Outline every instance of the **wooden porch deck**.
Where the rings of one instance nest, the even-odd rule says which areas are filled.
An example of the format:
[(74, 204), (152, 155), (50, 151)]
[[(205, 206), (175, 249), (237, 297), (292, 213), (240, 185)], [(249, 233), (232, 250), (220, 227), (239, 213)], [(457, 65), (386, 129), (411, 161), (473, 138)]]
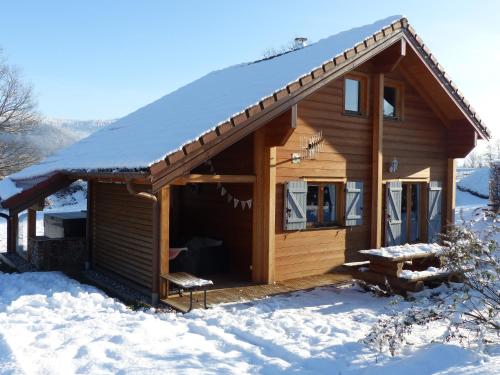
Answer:
[[(207, 297), (208, 305), (211, 306), (223, 303), (250, 301), (266, 297), (298, 291), (312, 289), (318, 287), (339, 284), (353, 279), (350, 273), (327, 273), (327, 274), (311, 276), (284, 281), (269, 285), (248, 283), (236, 285), (217, 287), (217, 283), (207, 293)], [(182, 312), (187, 312), (189, 305), (189, 292), (181, 297), (176, 294), (171, 296), (167, 299), (163, 299), (162, 302), (170, 307)], [(193, 292), (193, 308), (203, 308), (203, 292)]]

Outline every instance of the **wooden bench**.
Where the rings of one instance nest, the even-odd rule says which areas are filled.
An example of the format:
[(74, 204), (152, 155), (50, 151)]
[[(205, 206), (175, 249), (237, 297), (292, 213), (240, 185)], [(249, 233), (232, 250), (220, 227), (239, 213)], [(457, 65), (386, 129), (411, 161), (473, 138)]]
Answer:
[[(197, 290), (202, 290), (204, 293), (204, 308), (207, 309), (207, 289), (214, 284), (212, 281), (199, 278), (195, 276), (185, 272), (179, 272), (177, 273), (172, 273), (161, 275), (161, 278), (168, 283), (171, 283), (177, 286), (179, 295), (182, 297), (184, 290), (188, 291), (190, 295), (188, 312), (192, 310), (193, 304), (193, 292)], [(167, 288), (167, 294), (168, 292), (168, 286)]]

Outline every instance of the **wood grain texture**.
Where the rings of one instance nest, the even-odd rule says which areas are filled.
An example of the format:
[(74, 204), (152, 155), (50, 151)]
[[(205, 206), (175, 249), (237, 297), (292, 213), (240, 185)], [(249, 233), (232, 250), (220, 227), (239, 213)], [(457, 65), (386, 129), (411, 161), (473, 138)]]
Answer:
[(380, 248), (382, 241), (382, 205), (383, 151), (383, 103), (384, 81), (384, 76), (382, 73), (374, 74), (373, 80), (372, 103), (373, 109), (372, 124), (373, 122), (372, 139), (372, 201), (371, 230), (371, 248)]
[(95, 266), (111, 271), (147, 289), (152, 290), (153, 244), (153, 210), (151, 202), (129, 194), (124, 184), (111, 184), (94, 182), (92, 186), (93, 190), (93, 209), (91, 213), (92, 259)]
[[(369, 77), (369, 116), (355, 116), (343, 114), (343, 79), (337, 79), (306, 98), (298, 104), (297, 127), (284, 146), (277, 148), (276, 229), (276, 281), (338, 270), (342, 262), (360, 259), (357, 250), (369, 248), (374, 244), (371, 229), (374, 218), (380, 219), (376, 240), (382, 241), (383, 223), (383, 207), (382, 186), (375, 192), (372, 185), (376, 176), (381, 175), (381, 182), (394, 179), (427, 181), (431, 179), (446, 182), (448, 167), (446, 135), (447, 129), (439, 117), (400, 71), (399, 67), (384, 76), (404, 87), (404, 118), (397, 120), (387, 119), (374, 109), (373, 91), (375, 86), (373, 68), (369, 64), (361, 69)], [(303, 178), (319, 180), (343, 179), (364, 182), (364, 202), (363, 225), (349, 229), (342, 227), (296, 232), (283, 232), (282, 212), (283, 202), (282, 184), (286, 181)], [(307, 137), (321, 130), (326, 141), (322, 151), (315, 160), (305, 160), (298, 164), (291, 164), (291, 153), (300, 151), (300, 137)], [(374, 137), (375, 116), (380, 116), (380, 138)], [(399, 161), (397, 173), (389, 173), (389, 164), (394, 158)], [(374, 158), (376, 150), (378, 144), (381, 151), (380, 159)]]

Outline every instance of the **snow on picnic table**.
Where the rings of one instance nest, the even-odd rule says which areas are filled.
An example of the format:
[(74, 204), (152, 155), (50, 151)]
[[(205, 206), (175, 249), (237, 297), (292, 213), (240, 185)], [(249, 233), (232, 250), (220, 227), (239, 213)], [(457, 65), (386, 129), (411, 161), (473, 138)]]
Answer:
[(395, 246), (388, 247), (384, 247), (377, 249), (361, 250), (360, 253), (368, 255), (372, 255), (381, 257), (389, 259), (395, 259), (403, 257), (408, 258), (434, 254), (439, 254), (442, 250), (441, 246), (437, 244), (433, 243), (430, 244), (426, 243), (419, 243), (417, 244), (407, 244)]
[(81, 284), (58, 273), (0, 274), (0, 373), (55, 374), (87, 374), (120, 373), (124, 374), (187, 373), (206, 373), (229, 374), (260, 373), (268, 374), (285, 372), (343, 374), (451, 374), (488, 373), (500, 363), (496, 357), (485, 356), (451, 344), (428, 344), (445, 329), (436, 324), (430, 329), (416, 329), (413, 335), (414, 345), (402, 355), (393, 358), (373, 350), (360, 342), (379, 319), (394, 308), (403, 309), (409, 306), (408, 302), (393, 303), (393, 299), (379, 298), (352, 286), (322, 288), (275, 297), (249, 303), (239, 303), (219, 306), (206, 310), (197, 310), (185, 315), (147, 311), (134, 311), (92, 287)]
[(443, 268), (433, 267), (429, 267), (425, 270), (419, 271), (406, 270), (402, 270), (399, 276), (401, 278), (409, 280), (421, 279), (424, 278), (436, 276), (445, 275), (449, 273), (449, 271)]

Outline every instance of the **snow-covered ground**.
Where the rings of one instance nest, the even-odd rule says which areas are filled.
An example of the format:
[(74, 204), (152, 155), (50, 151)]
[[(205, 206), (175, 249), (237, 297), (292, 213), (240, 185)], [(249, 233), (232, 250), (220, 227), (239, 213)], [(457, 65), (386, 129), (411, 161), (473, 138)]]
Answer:
[[(411, 345), (394, 357), (380, 353), (360, 342), (382, 316), (409, 308), (413, 303), (394, 298), (377, 297), (354, 286), (327, 287), (245, 303), (220, 305), (207, 310), (197, 310), (185, 315), (148, 310), (134, 311), (95, 288), (81, 284), (59, 273), (0, 274), (0, 374), (105, 374), (204, 373), (231, 374), (258, 373), (269, 374), (286, 372), (342, 374), (495, 374), (500, 367), (500, 345), (492, 345), (482, 352), (450, 342), (446, 344), (435, 342), (446, 330), (439, 322), (413, 331)], [(487, 202), (458, 191), (456, 200), (462, 204), (456, 210), (471, 219), (477, 207)], [(431, 292), (426, 290), (418, 298), (423, 299)]]
[(489, 183), (490, 167), (484, 167), (482, 168), (478, 168), (472, 171), (467, 175), (460, 179), (457, 183), (457, 187), (465, 191), (471, 192), (485, 198), (489, 196)]
[(412, 346), (401, 355), (394, 357), (379, 353), (360, 342), (379, 318), (393, 310), (402, 310), (410, 305), (406, 302), (394, 303), (395, 299), (376, 297), (353, 286), (320, 288), (316, 290), (269, 298), (251, 303), (242, 303), (215, 307), (208, 310), (198, 310), (186, 315), (145, 311), (133, 311), (94, 288), (80, 284), (58, 273), (30, 273), (24, 274), (0, 275), (0, 373), (54, 374), (149, 373), (226, 373), (230, 374), (261, 373), (267, 374), (287, 372), (342, 374), (490, 374), (500, 367), (500, 348), (489, 348), (494, 353), (486, 355), (451, 344), (431, 343), (432, 339), (443, 334), (444, 329), (437, 324), (415, 331)]

